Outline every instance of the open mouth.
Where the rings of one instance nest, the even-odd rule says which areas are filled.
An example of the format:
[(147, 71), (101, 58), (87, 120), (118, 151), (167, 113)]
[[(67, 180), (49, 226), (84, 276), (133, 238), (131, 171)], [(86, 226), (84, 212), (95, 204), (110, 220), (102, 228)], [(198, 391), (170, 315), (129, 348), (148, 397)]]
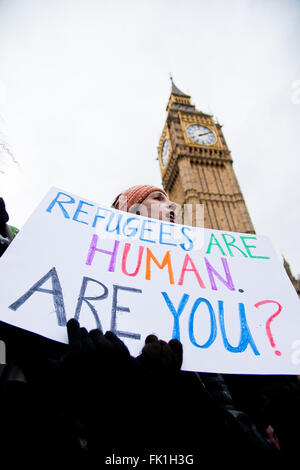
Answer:
[(171, 223), (175, 223), (175, 212), (173, 211), (171, 211), (169, 215), (169, 219)]

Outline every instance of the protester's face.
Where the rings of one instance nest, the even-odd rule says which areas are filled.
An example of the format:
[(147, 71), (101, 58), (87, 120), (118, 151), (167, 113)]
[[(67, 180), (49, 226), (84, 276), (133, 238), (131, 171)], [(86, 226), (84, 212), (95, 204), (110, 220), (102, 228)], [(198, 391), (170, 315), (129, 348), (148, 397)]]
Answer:
[(175, 215), (176, 203), (170, 201), (166, 195), (159, 191), (155, 191), (150, 194), (138, 207), (137, 213), (144, 216), (149, 217), (163, 221), (167, 221), (173, 223), (175, 222)]

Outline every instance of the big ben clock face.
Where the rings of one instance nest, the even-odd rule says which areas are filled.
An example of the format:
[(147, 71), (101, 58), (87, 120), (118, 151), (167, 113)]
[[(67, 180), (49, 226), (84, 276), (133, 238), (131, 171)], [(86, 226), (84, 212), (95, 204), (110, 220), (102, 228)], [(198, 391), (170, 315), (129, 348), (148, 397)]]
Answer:
[(161, 154), (162, 166), (165, 167), (169, 158), (170, 152), (170, 146), (168, 138), (167, 137), (164, 141)]
[(214, 133), (209, 129), (203, 126), (199, 125), (190, 125), (186, 130), (186, 132), (189, 138), (190, 138), (197, 143), (201, 145), (211, 145), (215, 143), (216, 142), (216, 138)]

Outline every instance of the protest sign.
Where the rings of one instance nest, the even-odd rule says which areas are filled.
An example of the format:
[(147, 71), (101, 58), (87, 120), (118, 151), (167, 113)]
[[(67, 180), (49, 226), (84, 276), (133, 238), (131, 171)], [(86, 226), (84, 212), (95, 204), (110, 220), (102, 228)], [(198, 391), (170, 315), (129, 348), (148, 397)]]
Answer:
[(96, 328), (114, 331), (126, 344), (134, 357), (140, 353), (147, 335), (154, 334), (165, 341), (175, 337), (182, 342), (184, 353), (183, 370), (228, 373), (281, 374), (300, 374), (300, 320), (299, 299), (277, 255), (267, 237), (262, 236), (198, 228), (164, 222), (108, 208), (53, 187), (18, 234), (0, 261), (0, 320), (61, 342), (67, 342), (66, 322), (74, 317), (89, 330)]

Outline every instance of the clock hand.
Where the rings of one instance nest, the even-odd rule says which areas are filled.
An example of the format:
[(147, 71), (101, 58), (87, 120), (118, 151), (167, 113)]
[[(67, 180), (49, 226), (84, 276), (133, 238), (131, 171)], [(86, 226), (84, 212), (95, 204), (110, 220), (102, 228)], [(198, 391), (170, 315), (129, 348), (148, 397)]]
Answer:
[(211, 132), (210, 131), (205, 133), (199, 134), (198, 133), (198, 137), (200, 137), (204, 135), (210, 134)]

